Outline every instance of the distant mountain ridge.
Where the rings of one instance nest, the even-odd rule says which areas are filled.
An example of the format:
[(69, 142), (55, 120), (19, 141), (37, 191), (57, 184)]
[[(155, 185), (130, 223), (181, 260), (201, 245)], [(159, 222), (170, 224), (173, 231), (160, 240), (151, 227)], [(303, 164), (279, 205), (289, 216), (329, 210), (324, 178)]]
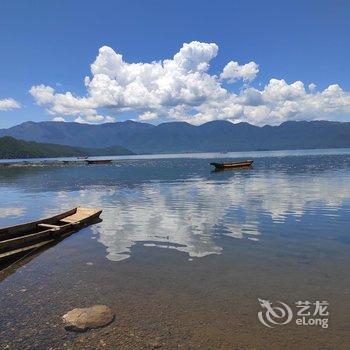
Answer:
[(67, 157), (92, 156), (130, 155), (134, 153), (120, 146), (115, 146), (107, 148), (85, 148), (68, 146), (49, 143), (39, 143), (32, 141), (27, 141), (19, 140), (9, 136), (0, 137), (0, 159), (15, 159), (38, 158)]
[(311, 121), (285, 122), (278, 126), (266, 126), (260, 127), (245, 123), (234, 124), (227, 121), (213, 121), (197, 126), (182, 122), (168, 122), (156, 126), (151, 124), (129, 121), (96, 125), (47, 121), (49, 122), (26, 122), (8, 129), (0, 129), (0, 137), (6, 135), (25, 140), (66, 145), (77, 147), (110, 147), (114, 145), (119, 145), (139, 154), (154, 153), (210, 152), (246, 151), (255, 150), (311, 149), (316, 148), (345, 148), (350, 147), (350, 122)]

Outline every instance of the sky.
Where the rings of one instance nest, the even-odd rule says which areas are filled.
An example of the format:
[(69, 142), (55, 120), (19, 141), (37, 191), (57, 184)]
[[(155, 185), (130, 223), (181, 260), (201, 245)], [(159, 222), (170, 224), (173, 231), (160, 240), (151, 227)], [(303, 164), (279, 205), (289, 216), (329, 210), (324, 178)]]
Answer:
[(292, 1), (252, 0), (236, 1), (230, 0), (210, 1), (184, 0), (170, 1), (117, 1), (45, 0), (37, 1), (1, 0), (0, 5), (0, 128), (7, 128), (26, 121), (73, 121), (85, 123), (103, 123), (130, 119), (157, 124), (168, 121), (185, 121), (195, 124), (221, 119), (237, 122), (247, 122), (257, 125), (277, 125), (288, 120), (323, 120), (350, 121), (350, 48), (349, 44), (350, 24), (350, 2), (345, 0), (296, 0)]

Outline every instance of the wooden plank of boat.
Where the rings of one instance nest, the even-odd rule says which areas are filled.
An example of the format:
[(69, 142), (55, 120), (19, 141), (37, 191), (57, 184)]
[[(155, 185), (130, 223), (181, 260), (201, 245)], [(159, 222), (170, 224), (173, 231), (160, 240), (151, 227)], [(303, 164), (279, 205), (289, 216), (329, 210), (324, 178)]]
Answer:
[[(8, 251), (12, 249), (16, 250), (17, 248), (21, 248), (26, 246), (34, 242), (41, 241), (45, 239), (52, 239), (56, 237), (58, 233), (63, 234), (63, 232), (62, 227), (60, 230), (50, 229), (43, 231), (35, 233), (33, 233), (23, 236), (13, 238), (0, 241), (0, 260), (1, 258), (1, 252)], [(5, 254), (6, 257), (9, 254)]]
[(45, 241), (21, 248), (15, 249), (11, 251), (3, 253), (0, 256), (0, 260), (2, 257), (2, 259), (10, 257), (14, 255), (25, 253), (29, 251), (34, 250), (40, 248), (45, 245), (54, 241), (53, 239)]
[(252, 166), (253, 160), (244, 160), (246, 161), (237, 162), (217, 163), (215, 162), (209, 163), (214, 166), (216, 170), (222, 170), (236, 168), (243, 168)]
[(99, 164), (107, 164), (112, 162), (112, 160), (110, 159), (99, 159), (97, 160), (85, 160), (86, 163), (90, 165)]
[(46, 219), (28, 223), (0, 229), (0, 263), (11, 256), (17, 255), (22, 252), (27, 252), (33, 249), (36, 249), (38, 244), (41, 248), (41, 243), (47, 244), (55, 240), (58, 240), (76, 231), (83, 226), (87, 225), (93, 220), (98, 218), (102, 211), (103, 210), (79, 207), (78, 207)]
[(20, 235), (22, 234), (36, 229), (38, 224), (44, 223), (48, 224), (52, 224), (61, 220), (62, 219), (72, 215), (76, 213), (77, 209), (78, 208), (74, 208), (72, 209), (67, 211), (51, 217), (44, 219), (27, 223), (21, 224), (15, 226), (7, 227), (0, 229), (0, 240), (2, 240), (13, 237), (16, 235)]

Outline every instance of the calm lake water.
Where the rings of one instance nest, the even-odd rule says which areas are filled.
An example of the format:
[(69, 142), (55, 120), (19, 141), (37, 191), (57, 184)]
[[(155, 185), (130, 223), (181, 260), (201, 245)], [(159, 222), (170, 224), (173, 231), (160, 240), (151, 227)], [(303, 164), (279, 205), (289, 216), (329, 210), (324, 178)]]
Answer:
[(202, 257), (213, 254), (220, 254), (225, 247), (220, 238), (229, 237), (233, 239), (247, 239), (262, 245), (266, 239), (286, 237), (303, 245), (323, 239), (326, 234), (346, 244), (350, 242), (350, 237), (347, 231), (350, 220), (350, 150), (335, 150), (313, 151), (287, 151), (250, 153), (255, 158), (254, 169), (237, 171), (213, 172), (209, 164), (210, 156), (230, 159), (230, 154), (202, 154), (203, 160), (196, 155), (172, 155), (172, 159), (153, 157), (153, 159), (138, 158), (124, 159), (114, 165), (57, 167), (9, 168), (0, 170), (0, 187), (2, 199), (0, 205), (0, 227), (51, 215), (78, 205), (103, 208), (102, 222), (93, 227), (95, 238), (106, 247), (106, 258), (115, 261), (129, 258), (131, 246), (138, 242), (143, 242), (144, 246), (156, 246), (167, 249), (175, 249), (187, 253), (189, 258)]
[[(220, 300), (228, 307), (233, 290), (244, 300), (246, 310), (237, 300), (233, 302), (237, 307), (232, 312), (237, 320), (237, 309), (246, 327), (246, 338), (240, 333), (241, 339), (235, 334), (242, 348), (251, 348), (250, 330), (261, 332), (256, 316), (258, 308), (257, 297), (291, 301), (322, 298), (333, 305), (333, 330), (328, 330), (327, 340), (331, 349), (340, 349), (348, 343), (349, 319), (340, 310), (346, 306), (341, 304), (349, 300), (350, 196), (350, 150), (313, 150), (309, 151), (254, 152), (242, 154), (214, 154), (117, 158), (118, 162), (108, 165), (95, 165), (12, 167), (0, 168), (0, 227), (51, 215), (78, 205), (103, 208), (102, 222), (81, 231), (43, 254), (0, 284), (4, 294), (12, 293), (24, 284), (29, 288), (37, 288), (31, 279), (41, 280), (48, 267), (57, 273), (56, 280), (71, 285), (69, 279), (84, 280), (84, 273), (76, 268), (89, 262), (99, 267), (98, 273), (89, 275), (86, 283), (108, 290), (117, 284), (121, 295), (133, 295), (133, 287), (152, 299), (153, 286), (155, 300), (163, 300), (165, 306), (175, 294), (189, 305), (195, 301), (183, 289), (194, 283), (213, 293), (206, 303), (207, 307), (197, 319), (209, 320), (208, 307), (216, 308)], [(209, 161), (254, 158), (254, 168), (213, 173)], [(289, 331), (296, 347), (312, 349), (313, 344), (299, 342), (299, 332), (308, 332), (300, 327)], [(276, 334), (268, 334), (270, 348), (288, 347), (288, 333), (284, 344)], [(208, 334), (198, 329), (203, 339), (215, 348), (220, 348)], [(221, 319), (220, 328), (225, 326), (220, 310), (216, 310), (216, 316), (210, 315), (210, 320)], [(138, 281), (130, 280), (130, 266), (137, 270)], [(3, 330), (3, 335), (9, 345), (15, 344), (10, 334)], [(60, 345), (62, 334), (52, 331), (52, 336)], [(0, 307), (6, 308), (9, 298), (0, 301)], [(227, 338), (224, 348), (230, 348), (232, 338)], [(71, 277), (62, 274), (71, 265)], [(3, 318), (13, 316), (13, 310), (4, 313)], [(104, 279), (100, 281), (96, 274), (104, 275)], [(28, 296), (28, 309), (33, 307)], [(109, 295), (109, 303), (117, 303)], [(142, 276), (149, 276), (142, 284)], [(36, 335), (43, 344), (49, 344)], [(67, 300), (77, 301), (69, 295)], [(138, 298), (136, 304), (144, 306)], [(171, 287), (166, 276), (172, 279)], [(323, 344), (323, 334), (318, 341)], [(206, 274), (209, 280), (202, 281)], [(49, 276), (42, 283), (47, 283)]]

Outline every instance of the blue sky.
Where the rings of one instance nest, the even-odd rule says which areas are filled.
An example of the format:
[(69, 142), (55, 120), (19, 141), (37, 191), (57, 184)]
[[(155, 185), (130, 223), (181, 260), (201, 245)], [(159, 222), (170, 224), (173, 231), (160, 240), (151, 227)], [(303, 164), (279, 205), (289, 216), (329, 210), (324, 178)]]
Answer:
[[(341, 106), (330, 113), (322, 115), (320, 119), (341, 120), (350, 120), (348, 101), (350, 88), (349, 73), (350, 51), (349, 44), (350, 22), (350, 3), (346, 1), (247, 1), (142, 1), (30, 1), (2, 0), (0, 6), (0, 100), (8, 98), (16, 100), (22, 107), (13, 109), (7, 108), (0, 110), (0, 127), (9, 127), (27, 120), (42, 121), (59, 117), (72, 121), (81, 115), (84, 120), (87, 113), (105, 116), (109, 115), (117, 121), (145, 114), (144, 120), (157, 123), (166, 120), (185, 120), (199, 123), (215, 118), (213, 105), (221, 104), (217, 111), (223, 119), (273, 124), (288, 119), (308, 119), (308, 113), (319, 113), (320, 109), (328, 109), (323, 95), (318, 97), (319, 109), (309, 110), (317, 97), (300, 110), (284, 112), (285, 102), (268, 101), (266, 109), (255, 110), (256, 103), (251, 103), (246, 96), (250, 91), (244, 92), (244, 102), (234, 100), (242, 89), (256, 89), (259, 95), (272, 78), (285, 80), (286, 86), (275, 83), (274, 90), (289, 89), (293, 82), (302, 81), (306, 87), (312, 82), (320, 93), (331, 84), (339, 84), (342, 89)], [(42, 95), (28, 93), (32, 86), (46, 85), (56, 90), (54, 94), (72, 92), (74, 96), (85, 96), (84, 76), (91, 76), (90, 65), (97, 58), (99, 47), (106, 46), (123, 55), (123, 60), (129, 63), (158, 61), (172, 58), (184, 44), (194, 41), (217, 44), (218, 52), (210, 60), (210, 67), (198, 73), (218, 77), (229, 61), (239, 62), (239, 67), (252, 61), (260, 67), (255, 79), (247, 80), (243, 75), (232, 82), (222, 79), (218, 84), (232, 95), (229, 100), (221, 97), (212, 102), (207, 95), (196, 96), (195, 100), (178, 102), (177, 111), (171, 109), (169, 99), (156, 105), (151, 105), (138, 101), (136, 107), (128, 102), (118, 105), (104, 104), (94, 98), (92, 105), (97, 106), (94, 112), (81, 112), (74, 110), (62, 113), (58, 102), (43, 103)], [(231, 108), (226, 116), (222, 104)], [(263, 112), (274, 116), (269, 118), (262, 117)], [(332, 98), (340, 92), (332, 89)], [(183, 76), (187, 79), (191, 73), (186, 72)], [(241, 111), (248, 104), (247, 113)], [(339, 97), (331, 103), (340, 103)], [(300, 104), (300, 98), (292, 101)]]

